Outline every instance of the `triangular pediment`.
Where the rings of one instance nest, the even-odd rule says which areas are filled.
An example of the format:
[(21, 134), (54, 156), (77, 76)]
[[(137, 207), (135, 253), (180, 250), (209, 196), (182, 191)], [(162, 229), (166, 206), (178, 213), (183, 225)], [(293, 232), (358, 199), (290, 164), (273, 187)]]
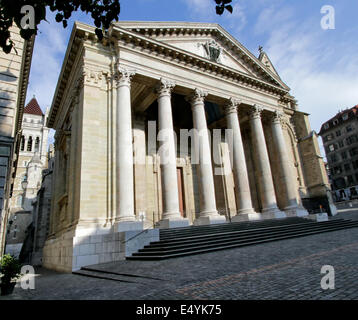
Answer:
[(261, 52), (258, 59), (273, 73), (278, 76), (279, 76), (278, 72), (277, 72), (268, 56), (265, 52)]
[(148, 37), (155, 40), (188, 52), (192, 54), (209, 60), (263, 81), (279, 86), (289, 91), (289, 87), (282, 81), (270, 62), (270, 67), (255, 56), (239, 42), (228, 33), (218, 24), (204, 23), (170, 22), (148, 22), (122, 21), (116, 24), (118, 27), (132, 31)]
[(253, 76), (255, 75), (248, 66), (245, 66), (244, 62), (240, 61), (233, 56), (225, 47), (221, 45), (216, 41), (214, 37), (200, 38), (202, 39), (191, 38), (179, 40), (176, 40), (168, 38), (157, 39), (173, 46), (197, 55), (223, 65)]

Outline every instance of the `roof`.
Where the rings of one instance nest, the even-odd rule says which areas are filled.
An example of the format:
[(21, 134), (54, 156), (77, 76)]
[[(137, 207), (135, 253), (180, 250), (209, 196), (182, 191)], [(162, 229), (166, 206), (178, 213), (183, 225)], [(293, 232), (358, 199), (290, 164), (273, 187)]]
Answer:
[[(332, 124), (334, 120), (338, 120), (340, 122), (344, 120), (341, 118), (344, 114), (348, 114), (348, 115), (352, 114), (352, 116), (358, 116), (358, 105), (356, 105), (351, 108), (339, 112), (333, 117), (327, 121), (323, 123), (320, 130), (319, 135), (321, 135), (328, 130), (331, 129), (331, 122)], [(329, 124), (329, 126), (326, 130), (325, 125), (328, 124)], [(351, 119), (351, 117), (348, 118)]]
[[(238, 41), (219, 25), (210, 23), (164, 22), (119, 21), (111, 25), (106, 36), (102, 41), (102, 45), (106, 47), (110, 47), (112, 41), (119, 43), (122, 47), (132, 48), (130, 43), (134, 43), (133, 48), (139, 52), (140, 48), (145, 47), (156, 55), (160, 52), (167, 56), (175, 56), (181, 65), (187, 65), (187, 61), (188, 57), (192, 58), (190, 64), (200, 66), (204, 71), (213, 69), (217, 70), (217, 75), (224, 78), (231, 77), (242, 84), (250, 88), (253, 86), (259, 87), (266, 92), (271, 92), (280, 96), (286, 96), (290, 89), (280, 78), (277, 74), (272, 71)], [(74, 24), (65, 55), (55, 91), (46, 126), (50, 128), (56, 127), (58, 118), (57, 115), (64, 98), (64, 94), (74, 83), (74, 66), (76, 57), (81, 51), (81, 39), (92, 39), (94, 43), (98, 42), (95, 32), (95, 27), (76, 21)], [(164, 41), (163, 37), (156, 34), (163, 33), (174, 39), (183, 33), (194, 34), (196, 38), (209, 36), (218, 40), (222, 46), (227, 48), (241, 60), (252, 68), (254, 75), (247, 74), (239, 70), (233, 69), (229, 66), (214, 62), (209, 59), (173, 45)], [(152, 78), (159, 80), (157, 75)]]
[(35, 97), (34, 96), (26, 106), (24, 110), (24, 113), (36, 115), (38, 115), (42, 116), (43, 114), (43, 113)]

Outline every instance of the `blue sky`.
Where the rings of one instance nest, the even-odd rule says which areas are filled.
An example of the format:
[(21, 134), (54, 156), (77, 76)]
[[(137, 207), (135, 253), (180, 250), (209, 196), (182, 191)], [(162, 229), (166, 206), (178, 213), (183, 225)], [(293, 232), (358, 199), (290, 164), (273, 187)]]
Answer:
[[(254, 54), (258, 55), (258, 46), (262, 45), (283, 80), (291, 89), (291, 93), (298, 101), (299, 109), (309, 113), (312, 129), (318, 132), (322, 123), (336, 114), (338, 110), (352, 107), (358, 103), (358, 23), (356, 17), (358, 10), (358, 2), (354, 0), (318, 0), (312, 1), (304, 0), (233, 0), (234, 14), (226, 13), (222, 16), (215, 15), (215, 0), (121, 0), (121, 9), (120, 20), (217, 22)], [(43, 109), (50, 107), (62, 64), (73, 22), (76, 20), (92, 24), (92, 19), (79, 11), (73, 15), (67, 28), (63, 29), (61, 24), (56, 23), (53, 14), (49, 11), (47, 19), (50, 23), (44, 22), (40, 25), (40, 32), (36, 38), (27, 97), (27, 101), (35, 95)], [(320, 9), (325, 5), (331, 5), (335, 10), (335, 30), (322, 30), (321, 25), (322, 14)]]

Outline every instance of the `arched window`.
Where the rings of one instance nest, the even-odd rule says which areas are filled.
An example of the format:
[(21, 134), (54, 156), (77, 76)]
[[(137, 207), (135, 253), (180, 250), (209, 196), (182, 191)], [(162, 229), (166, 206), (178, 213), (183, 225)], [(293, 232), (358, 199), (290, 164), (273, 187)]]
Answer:
[(33, 140), (31, 135), (28, 139), (27, 146), (27, 151), (32, 151), (32, 146)]
[(24, 135), (22, 135), (21, 140), (21, 145), (20, 150), (23, 151), (24, 151), (25, 147), (25, 139)]
[(40, 141), (39, 137), (36, 137), (35, 144), (35, 151), (34, 149), (35, 153), (37, 151), (38, 152), (39, 151)]

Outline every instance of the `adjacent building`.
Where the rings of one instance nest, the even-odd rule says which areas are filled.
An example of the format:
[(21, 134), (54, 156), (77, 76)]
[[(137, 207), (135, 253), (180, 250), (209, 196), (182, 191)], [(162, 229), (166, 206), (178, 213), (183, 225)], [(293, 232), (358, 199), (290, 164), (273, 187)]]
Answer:
[(8, 55), (0, 50), (0, 256), (3, 255), (10, 204), (9, 200), (12, 194), (20, 147), (22, 118), (24, 109), (33, 49), (34, 43), (34, 36), (30, 41), (25, 41), (21, 38), (17, 27), (10, 27), (11, 37), (15, 44), (16, 51), (12, 50)]
[(5, 252), (18, 256), (20, 252), (26, 235), (26, 230), (33, 220), (32, 214), (33, 206), (33, 201), (37, 198), (37, 193), (41, 186), (43, 169), (47, 169), (47, 159), (48, 135), (49, 129), (45, 126), (47, 119), (48, 109), (44, 115), (35, 97), (33, 97), (29, 102), (24, 109), (22, 124), (22, 130), (19, 155), (18, 155), (16, 175), (14, 182), (12, 196), (10, 202), (9, 226), (8, 226)]
[(339, 112), (332, 118), (324, 123), (321, 127), (319, 134), (322, 139), (327, 159), (327, 165), (329, 169), (329, 178), (331, 182), (332, 195), (335, 201), (340, 201), (358, 198), (358, 112), (358, 105), (353, 107)]

